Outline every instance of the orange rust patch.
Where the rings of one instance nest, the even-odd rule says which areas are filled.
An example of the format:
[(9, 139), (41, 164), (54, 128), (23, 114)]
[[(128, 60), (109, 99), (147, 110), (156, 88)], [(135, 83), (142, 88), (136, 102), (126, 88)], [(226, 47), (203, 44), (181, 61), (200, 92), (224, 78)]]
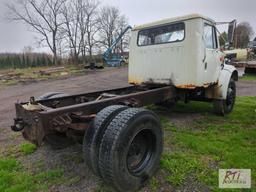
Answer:
[(131, 77), (129, 77), (128, 83), (137, 85), (141, 84), (141, 81), (135, 78)]
[(200, 88), (204, 87), (202, 88), (207, 88), (211, 86), (212, 85), (217, 84), (215, 83), (206, 83), (204, 84), (202, 85), (204, 86), (198, 86), (191, 84), (184, 85), (180, 85), (176, 86), (177, 88), (186, 89), (194, 89), (198, 88), (202, 87)]
[(198, 86), (196, 86), (192, 84), (187, 84), (189, 85), (180, 85), (176, 86), (177, 88), (184, 89), (194, 89)]

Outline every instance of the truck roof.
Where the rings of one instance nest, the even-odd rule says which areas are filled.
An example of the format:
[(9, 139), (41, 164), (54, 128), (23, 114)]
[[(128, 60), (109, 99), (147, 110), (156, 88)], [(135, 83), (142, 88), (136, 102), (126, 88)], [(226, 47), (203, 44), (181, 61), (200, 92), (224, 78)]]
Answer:
[(151, 27), (161, 25), (168, 23), (170, 23), (174, 22), (187, 20), (199, 18), (202, 18), (209, 21), (213, 23), (214, 23), (216, 22), (212, 19), (207, 17), (200, 14), (196, 14), (198, 13), (194, 14), (191, 14), (183, 16), (176, 17), (172, 18), (164, 19), (157, 21), (141, 25), (136, 26), (132, 29), (134, 30), (138, 30)]

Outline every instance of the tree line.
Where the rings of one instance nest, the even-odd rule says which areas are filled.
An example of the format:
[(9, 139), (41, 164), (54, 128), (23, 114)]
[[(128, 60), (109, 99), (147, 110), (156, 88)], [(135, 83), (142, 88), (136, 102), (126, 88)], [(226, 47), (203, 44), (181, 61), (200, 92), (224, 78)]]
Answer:
[(37, 67), (40, 66), (52, 66), (53, 64), (52, 56), (48, 54), (40, 53), (24, 53), (20, 54), (6, 53), (2, 53), (4, 54), (0, 54), (0, 69), (19, 68)]
[[(102, 51), (110, 47), (115, 37), (122, 33), (128, 24), (128, 20), (126, 16), (122, 14), (120, 10), (115, 6), (101, 5), (99, 1), (95, 0), (21, 0), (12, 0), (7, 4), (8, 10), (8, 17), (11, 21), (15, 21), (25, 23), (28, 27), (39, 35), (38, 43), (41, 45), (46, 45), (51, 51), (53, 55), (53, 63), (57, 64), (59, 58), (64, 55), (67, 55), (71, 57), (74, 63), (78, 63), (81, 57), (85, 59), (88, 55), (92, 58), (93, 53), (102, 53)], [(122, 52), (128, 47), (129, 35), (125, 35), (115, 50)]]

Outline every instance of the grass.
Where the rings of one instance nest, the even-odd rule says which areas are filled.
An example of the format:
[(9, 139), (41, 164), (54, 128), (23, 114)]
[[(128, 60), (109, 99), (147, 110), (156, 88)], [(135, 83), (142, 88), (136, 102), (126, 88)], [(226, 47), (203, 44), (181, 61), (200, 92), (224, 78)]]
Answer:
[(40, 76), (39, 71), (44, 70), (50, 68), (48, 67), (40, 67), (30, 68), (18, 69), (14, 69), (0, 70), (0, 74), (5, 74), (9, 73), (14, 74), (20, 74), (17, 77), (9, 80), (0, 80), (0, 87), (15, 85), (21, 83), (27, 82), (40, 81), (50, 79), (59, 79), (57, 78), (73, 75), (84, 74), (86, 70), (81, 66), (79, 65), (66, 65), (64, 70), (59, 72), (53, 73), (50, 75), (41, 75)]
[(187, 175), (188, 177), (190, 173), (191, 174), (198, 174), (201, 170), (202, 172), (202, 167), (195, 157), (191, 156), (193, 155), (188, 155), (184, 153), (179, 152), (179, 153), (168, 154), (164, 154), (162, 159), (161, 164), (162, 168), (166, 170), (170, 173), (169, 176), (167, 176), (166, 180), (172, 184), (174, 186), (178, 186), (182, 184), (185, 180)]
[(33, 153), (36, 149), (37, 148), (36, 145), (33, 144), (28, 142), (26, 142), (20, 145), (20, 150), (24, 155), (28, 155)]
[(150, 182), (150, 187), (152, 190), (153, 191), (158, 191), (158, 190), (161, 186), (159, 182), (156, 178), (152, 178)]
[(256, 74), (254, 73), (249, 73), (240, 78), (241, 80), (250, 81), (256, 81)]
[(63, 170), (59, 168), (57, 169), (45, 170), (43, 161), (39, 161), (35, 162), (35, 167), (38, 169), (33, 171), (24, 168), (18, 159), (25, 156), (32, 154), (36, 149), (36, 145), (26, 142), (25, 142), (20, 145), (16, 146), (17, 145), (11, 145), (6, 148), (5, 153), (0, 154), (0, 192), (25, 192), (44, 191), (48, 191), (50, 186), (57, 185), (65, 182), (63, 174)]
[(36, 174), (33, 174), (25, 170), (17, 160), (13, 158), (0, 158), (0, 191), (3, 192), (15, 192), (42, 191), (46, 191), (50, 185), (61, 183), (63, 171), (58, 169), (54, 170), (44, 171), (40, 173)]
[[(180, 103), (175, 107), (174, 112), (184, 114), (199, 113), (203, 117), (186, 125), (175, 125), (170, 122), (167, 115), (162, 115), (161, 120), (165, 129), (165, 151), (161, 161), (161, 167), (167, 174), (165, 181), (177, 188), (181, 188), (185, 185), (187, 180), (192, 178), (195, 183), (199, 183), (203, 186), (207, 186), (212, 191), (219, 191), (218, 186), (218, 170), (223, 168), (224, 169), (236, 168), (245, 169), (252, 169), (252, 185), (255, 190), (256, 184), (256, 127), (255, 123), (256, 115), (256, 97), (240, 97), (238, 99), (233, 113), (225, 117), (221, 117), (213, 115), (211, 105), (207, 103), (193, 102), (187, 105)], [(157, 112), (163, 109), (155, 108)]]

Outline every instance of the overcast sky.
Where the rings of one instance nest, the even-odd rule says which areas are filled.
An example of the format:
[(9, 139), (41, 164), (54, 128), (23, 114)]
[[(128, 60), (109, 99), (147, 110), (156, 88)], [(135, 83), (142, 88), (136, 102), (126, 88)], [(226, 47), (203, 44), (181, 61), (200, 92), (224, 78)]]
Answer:
[[(212, 18), (216, 21), (230, 21), (237, 18), (238, 22), (248, 21), (253, 26), (255, 32), (256, 30), (256, 0), (101, 0), (101, 4), (106, 4), (118, 6), (121, 10), (129, 19), (131, 26), (154, 21), (160, 19), (173, 17), (193, 13), (199, 13)], [(24, 46), (32, 46), (36, 50), (46, 50), (44, 49), (39, 49), (35, 41), (35, 34), (28, 31), (26, 25), (14, 23), (7, 22), (4, 18), (6, 11), (5, 3), (12, 0), (0, 0), (0, 52), (18, 52), (22, 50)]]

